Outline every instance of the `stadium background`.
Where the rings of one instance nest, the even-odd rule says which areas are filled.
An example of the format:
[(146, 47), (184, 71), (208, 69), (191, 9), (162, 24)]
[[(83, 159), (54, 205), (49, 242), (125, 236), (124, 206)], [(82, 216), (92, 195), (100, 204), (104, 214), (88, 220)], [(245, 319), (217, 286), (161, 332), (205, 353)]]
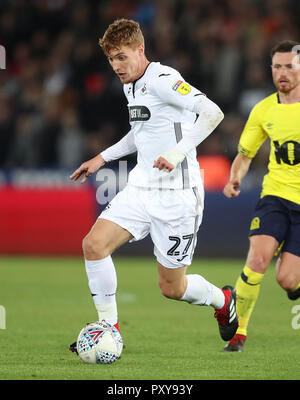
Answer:
[[(273, 44), (282, 39), (300, 40), (300, 3), (296, 0), (204, 0), (125, 1), (2, 0), (0, 4), (0, 44), (6, 49), (6, 68), (0, 71), (0, 254), (81, 255), (81, 241), (104, 206), (96, 201), (96, 192), (103, 182), (94, 176), (83, 186), (69, 181), (69, 174), (83, 162), (120, 139), (129, 129), (126, 103), (119, 80), (112, 72), (98, 45), (98, 39), (113, 20), (120, 17), (132, 18), (139, 21), (145, 36), (147, 57), (151, 61), (159, 61), (178, 69), (186, 80), (204, 92), (222, 108), (226, 117), (217, 129), (198, 149), (199, 164), (204, 171), (206, 198), (204, 218), (199, 232), (196, 257), (244, 257), (248, 246), (247, 232), (252, 211), (259, 195), (261, 180), (265, 172), (269, 147), (267, 143), (260, 149), (242, 186), (242, 193), (237, 199), (229, 200), (223, 196), (222, 189), (228, 178), (230, 165), (236, 153), (238, 140), (250, 110), (255, 103), (274, 91), (271, 80), (269, 51)], [(152, 245), (149, 239), (118, 249), (119, 254), (143, 255), (152, 254)], [(135, 155), (125, 159), (129, 170), (135, 162)], [(118, 163), (107, 166), (118, 173)]]

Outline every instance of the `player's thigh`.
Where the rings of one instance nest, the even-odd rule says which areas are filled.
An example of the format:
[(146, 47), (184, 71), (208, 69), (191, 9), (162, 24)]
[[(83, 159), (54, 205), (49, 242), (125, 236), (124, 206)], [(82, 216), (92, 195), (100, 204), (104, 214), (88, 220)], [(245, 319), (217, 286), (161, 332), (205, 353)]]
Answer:
[(278, 282), (284, 289), (289, 290), (293, 290), (297, 285), (300, 281), (300, 257), (294, 254), (287, 252), (283, 252), (280, 257), (277, 264), (276, 273), (276, 278)]
[(279, 243), (274, 237), (267, 235), (254, 235), (250, 237), (250, 246), (246, 262), (247, 267), (258, 273), (264, 273), (266, 270), (278, 248)]
[(180, 299), (184, 294), (186, 290), (187, 283), (185, 275), (186, 275), (187, 266), (176, 268), (172, 268), (172, 269), (164, 267), (162, 264), (158, 263), (158, 280), (161, 291), (164, 296), (171, 298)]
[(152, 204), (150, 216), (151, 218), (150, 235), (154, 245), (154, 255), (156, 256), (157, 262), (167, 268), (171, 269), (191, 265), (197, 238), (197, 232), (201, 223), (203, 208), (199, 203), (193, 189), (162, 193)]
[(102, 212), (99, 218), (113, 222), (127, 231), (132, 235), (131, 240), (136, 241), (143, 239), (149, 234), (150, 226), (150, 219), (146, 210), (145, 209), (145, 203), (147, 203), (147, 192), (141, 188), (137, 188), (132, 186), (126, 186), (123, 190), (119, 192)]
[(83, 248), (86, 258), (94, 258), (94, 256), (104, 258), (109, 255), (113, 253), (117, 248), (126, 243), (133, 238), (132, 234), (122, 227), (112, 221), (101, 218), (97, 220), (93, 226), (90, 231), (84, 239), (83, 244)]
[(290, 212), (283, 199), (275, 196), (265, 196), (259, 200), (255, 208), (252, 218), (249, 231), (249, 237), (257, 235), (263, 235), (270, 236), (274, 238), (280, 243), (287, 237), (290, 227)]

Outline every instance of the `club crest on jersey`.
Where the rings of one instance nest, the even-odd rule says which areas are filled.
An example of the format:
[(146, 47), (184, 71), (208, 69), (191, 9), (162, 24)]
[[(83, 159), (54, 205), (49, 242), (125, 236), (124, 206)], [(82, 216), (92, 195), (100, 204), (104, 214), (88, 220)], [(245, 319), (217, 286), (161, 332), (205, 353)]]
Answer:
[(141, 94), (144, 95), (147, 93), (146, 84), (147, 83), (145, 83), (142, 88), (141, 90)]
[(255, 217), (251, 222), (250, 230), (252, 230), (259, 229), (260, 227), (260, 219), (259, 217)]
[(191, 87), (186, 83), (181, 80), (180, 80), (176, 82), (172, 87), (173, 90), (178, 92), (183, 95), (185, 95), (189, 93), (191, 91)]

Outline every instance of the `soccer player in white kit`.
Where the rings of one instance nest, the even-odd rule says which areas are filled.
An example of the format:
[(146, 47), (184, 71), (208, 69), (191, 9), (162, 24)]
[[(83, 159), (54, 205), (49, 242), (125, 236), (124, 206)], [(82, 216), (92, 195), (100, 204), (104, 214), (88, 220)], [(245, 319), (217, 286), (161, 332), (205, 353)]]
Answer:
[[(158, 62), (149, 62), (144, 53), (144, 39), (138, 23), (132, 20), (120, 19), (110, 25), (99, 43), (107, 57), (111, 66), (120, 79), (128, 102), (129, 118), (131, 129), (121, 140), (92, 159), (84, 163), (69, 177), (77, 181), (82, 176), (81, 184), (106, 163), (137, 151), (137, 166), (130, 172), (127, 186), (115, 196), (107, 208), (103, 211), (90, 231), (83, 241), (83, 249), (89, 286), (100, 321), (104, 319), (119, 329), (116, 299), (117, 280), (115, 268), (111, 256), (115, 249), (129, 241), (141, 240), (150, 234), (154, 247), (154, 253), (157, 259), (159, 284), (162, 294), (168, 298), (187, 302), (196, 305), (209, 305), (213, 307), (222, 339), (227, 341), (233, 337), (238, 326), (238, 322), (235, 310), (235, 290), (230, 286), (224, 286), (221, 290), (197, 274), (186, 274), (187, 267), (191, 264), (197, 238), (197, 232), (201, 222), (204, 204), (204, 193), (200, 170), (196, 157), (196, 148), (216, 127), (224, 117), (220, 108), (197, 89), (185, 82), (179, 72)], [(70, 350), (76, 351), (76, 343), (70, 346)]]

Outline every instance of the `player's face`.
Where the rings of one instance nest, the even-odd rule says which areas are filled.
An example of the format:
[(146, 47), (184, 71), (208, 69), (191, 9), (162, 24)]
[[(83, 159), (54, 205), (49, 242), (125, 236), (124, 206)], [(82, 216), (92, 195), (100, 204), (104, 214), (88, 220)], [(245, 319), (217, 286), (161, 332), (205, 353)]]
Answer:
[(144, 58), (144, 47), (145, 46), (141, 45), (136, 48), (132, 48), (128, 46), (122, 46), (117, 49), (111, 50), (108, 55), (108, 60), (114, 71), (119, 77), (122, 83), (125, 84), (132, 82), (137, 79), (143, 74), (143, 70), (144, 66), (143, 62)]
[(272, 60), (272, 74), (274, 83), (276, 87), (279, 92), (288, 93), (300, 84), (300, 68), (299, 61), (297, 64), (295, 61), (295, 53), (290, 52), (288, 53), (275, 53)]

